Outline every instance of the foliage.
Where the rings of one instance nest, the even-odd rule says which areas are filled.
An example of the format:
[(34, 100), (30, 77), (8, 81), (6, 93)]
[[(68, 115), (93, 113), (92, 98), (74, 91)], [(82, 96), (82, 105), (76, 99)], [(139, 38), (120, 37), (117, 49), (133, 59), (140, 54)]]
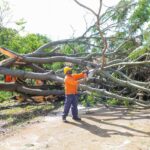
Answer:
[(61, 52), (68, 55), (71, 54), (80, 53), (85, 52), (86, 49), (84, 45), (72, 44), (67, 45), (63, 46), (63, 47)]
[[(9, 28), (6, 28), (4, 27), (0, 29), (1, 30), (0, 35), (0, 46), (10, 48), (12, 47), (10, 46), (14, 44), (12, 44), (13, 40), (17, 37), (15, 36), (18, 36), (17, 31), (13, 29)], [(17, 42), (17, 39), (16, 40)]]
[(113, 75), (112, 76), (119, 79), (120, 78), (120, 74), (116, 72), (115, 72), (111, 74)]
[[(105, 23), (101, 25), (102, 31), (104, 28), (105, 33), (103, 34), (108, 35), (109, 38), (107, 40), (112, 51), (116, 49), (118, 45), (122, 43), (126, 40), (127, 40), (125, 44), (121, 47), (120, 48), (119, 54), (120, 54), (118, 58), (123, 57), (128, 55), (133, 56), (133, 54), (129, 54), (136, 49), (144, 43), (144, 39), (143, 37), (145, 33), (146, 29), (145, 28), (149, 22), (150, 18), (150, 1), (148, 0), (139, 0), (135, 1), (129, 0), (121, 0), (115, 7), (111, 7), (107, 9), (105, 13), (102, 16), (101, 21)], [(111, 28), (111, 34), (110, 32), (110, 28), (106, 29), (108, 25), (106, 24), (114, 24), (114, 27)], [(140, 55), (148, 51), (141, 50), (137, 50), (139, 51), (135, 51)], [(139, 43), (136, 42), (136, 37), (139, 37), (141, 42)], [(138, 55), (134, 57), (135, 58), (139, 57), (138, 54), (135, 54)], [(95, 34), (96, 34), (96, 31), (92, 30)]]
[(129, 20), (130, 24), (130, 30), (131, 32), (135, 32), (142, 27), (143, 24), (144, 26), (145, 22), (149, 21), (150, 17), (150, 1), (148, 0), (139, 0), (137, 6), (134, 11)]
[(150, 45), (150, 23), (147, 28), (143, 34), (143, 41), (144, 39), (143, 44), (147, 44)]
[(125, 21), (127, 17), (129, 11), (131, 7), (131, 0), (121, 0), (117, 5), (115, 9), (116, 9), (116, 13), (114, 15), (113, 13), (112, 20), (118, 21), (116, 22), (120, 23), (124, 23), (122, 22)]
[(107, 104), (111, 106), (120, 105), (120, 101), (114, 98), (113, 99), (109, 99), (107, 100)]
[(38, 48), (49, 41), (48, 37), (44, 36), (45, 35), (35, 34), (28, 34), (25, 36), (21, 36), (15, 29), (7, 28), (1, 28), (0, 37), (0, 46), (5, 47), (14, 51), (21, 54), (30, 53), (37, 49)]
[(22, 44), (21, 45), (22, 47), (20, 51), (23, 53), (27, 53), (35, 51), (35, 50), (49, 41), (49, 40), (46, 36), (38, 34), (30, 34), (26, 35), (24, 38), (23, 36), (21, 40)]
[(130, 107), (128, 106), (132, 105), (132, 103), (126, 100), (121, 101), (114, 98), (110, 99), (108, 99), (106, 103), (111, 106), (121, 106)]
[(86, 107), (90, 107), (94, 106), (97, 102), (97, 98), (95, 97), (97, 94), (96, 95), (93, 91), (93, 93), (86, 95), (82, 95), (80, 98), (81, 104)]
[(143, 35), (143, 45), (137, 48), (129, 54), (129, 58), (131, 59), (135, 59), (147, 52), (150, 52), (150, 31), (148, 30), (144, 32)]
[(134, 60), (148, 51), (149, 51), (146, 46), (141, 46), (139, 47), (129, 54), (129, 58), (133, 60)]
[(0, 103), (6, 100), (9, 100), (12, 95), (12, 93), (11, 92), (1, 91), (0, 92)]
[(62, 69), (62, 68), (64, 65), (64, 63), (58, 62), (54, 63), (51, 65), (52, 70), (57, 71), (57, 70)]

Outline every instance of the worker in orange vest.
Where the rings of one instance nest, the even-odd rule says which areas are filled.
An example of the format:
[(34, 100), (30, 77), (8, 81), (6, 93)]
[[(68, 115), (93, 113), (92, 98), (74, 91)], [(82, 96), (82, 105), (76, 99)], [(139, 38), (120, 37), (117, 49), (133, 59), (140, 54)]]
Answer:
[(65, 98), (64, 109), (62, 117), (62, 120), (65, 122), (67, 122), (66, 118), (68, 115), (70, 108), (71, 107), (72, 114), (72, 118), (77, 121), (79, 121), (82, 119), (78, 117), (78, 107), (77, 109), (78, 101), (78, 97), (77, 93), (78, 93), (77, 91), (79, 83), (80, 83), (79, 79), (84, 78), (88, 77), (87, 76), (88, 71), (87, 70), (82, 72), (83, 73), (76, 74), (72, 74), (72, 68), (68, 67), (65, 67), (64, 70), (64, 74), (66, 75), (64, 80), (65, 90)]

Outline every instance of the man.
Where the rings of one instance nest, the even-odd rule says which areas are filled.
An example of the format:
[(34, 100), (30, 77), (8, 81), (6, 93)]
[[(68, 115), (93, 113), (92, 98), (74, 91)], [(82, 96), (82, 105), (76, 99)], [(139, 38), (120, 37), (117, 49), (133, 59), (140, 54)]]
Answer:
[(64, 80), (65, 90), (65, 101), (63, 114), (62, 118), (64, 122), (67, 122), (66, 118), (68, 115), (70, 108), (71, 107), (72, 114), (72, 118), (77, 121), (79, 121), (82, 119), (78, 117), (78, 107), (77, 109), (78, 101), (78, 97), (77, 92), (78, 86), (80, 82), (81, 81), (77, 81), (82, 78), (86, 78), (87, 76), (87, 71), (83, 71), (82, 73), (76, 74), (72, 74), (72, 68), (68, 67), (65, 67), (64, 70), (64, 74), (66, 75)]

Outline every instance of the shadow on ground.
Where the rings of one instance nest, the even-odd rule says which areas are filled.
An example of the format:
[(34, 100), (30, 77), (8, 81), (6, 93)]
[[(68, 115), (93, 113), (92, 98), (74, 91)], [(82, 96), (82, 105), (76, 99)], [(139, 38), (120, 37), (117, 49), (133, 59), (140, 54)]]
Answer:
[[(142, 120), (149, 120), (150, 118), (150, 111), (136, 110), (130, 110), (126, 108), (113, 108), (109, 109), (105, 108), (101, 108), (89, 114), (83, 115), (82, 114), (83, 121), (79, 122), (81, 123), (71, 122), (67, 122), (70, 124), (81, 128), (87, 130), (93, 134), (103, 137), (109, 137), (112, 135), (118, 135), (130, 137), (135, 136), (138, 134), (138, 136), (145, 137), (150, 137), (150, 132), (147, 132), (134, 127), (129, 127), (129, 125), (121, 121), (128, 121), (130, 124), (132, 120), (132, 125), (134, 121), (135, 126), (136, 124), (136, 120), (140, 122)], [(96, 123), (90, 124), (89, 125), (89, 121), (87, 121), (85, 120), (90, 120), (90, 122), (94, 122)], [(108, 125), (110, 127), (108, 128), (107, 128)], [(107, 127), (105, 128), (105, 129), (102, 127)], [(121, 128), (122, 130), (122, 131), (120, 130)], [(142, 123), (141, 126), (143, 125)], [(118, 122), (119, 120), (119, 124)], [(112, 130), (111, 128), (112, 126)], [(105, 125), (107, 126), (104, 126)]]

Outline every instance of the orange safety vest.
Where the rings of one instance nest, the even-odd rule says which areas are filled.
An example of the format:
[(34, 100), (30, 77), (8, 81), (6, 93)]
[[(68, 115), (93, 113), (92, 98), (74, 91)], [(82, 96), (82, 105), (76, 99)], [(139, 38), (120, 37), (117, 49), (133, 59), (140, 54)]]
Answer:
[(10, 75), (5, 75), (5, 82), (12, 82), (12, 76)]
[(64, 80), (65, 88), (65, 94), (68, 95), (73, 94), (77, 94), (78, 85), (78, 81), (76, 81), (82, 78), (85, 78), (86, 76), (86, 74), (82, 73), (78, 74), (66, 75)]

